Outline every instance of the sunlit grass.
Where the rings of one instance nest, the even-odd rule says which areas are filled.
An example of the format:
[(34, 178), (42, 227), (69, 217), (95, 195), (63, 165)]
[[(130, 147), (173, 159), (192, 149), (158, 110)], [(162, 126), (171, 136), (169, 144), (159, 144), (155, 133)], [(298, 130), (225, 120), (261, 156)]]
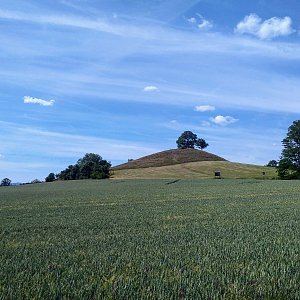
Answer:
[(132, 169), (117, 170), (113, 171), (113, 178), (120, 179), (157, 179), (164, 178), (206, 179), (213, 179), (215, 171), (221, 171), (221, 178), (230, 179), (273, 179), (277, 178), (276, 168), (227, 162), (225, 161), (202, 161), (200, 162), (196, 162), (186, 163), (168, 166), (155, 167)]

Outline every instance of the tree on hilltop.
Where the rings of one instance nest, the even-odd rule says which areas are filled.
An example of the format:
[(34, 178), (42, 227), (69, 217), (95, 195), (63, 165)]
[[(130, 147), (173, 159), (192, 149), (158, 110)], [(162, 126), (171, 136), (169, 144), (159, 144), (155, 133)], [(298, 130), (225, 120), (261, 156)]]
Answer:
[(200, 138), (197, 137), (197, 135), (190, 131), (184, 131), (181, 135), (176, 141), (178, 150), (179, 149), (193, 149), (197, 148), (202, 150), (208, 146), (208, 144), (204, 139)]

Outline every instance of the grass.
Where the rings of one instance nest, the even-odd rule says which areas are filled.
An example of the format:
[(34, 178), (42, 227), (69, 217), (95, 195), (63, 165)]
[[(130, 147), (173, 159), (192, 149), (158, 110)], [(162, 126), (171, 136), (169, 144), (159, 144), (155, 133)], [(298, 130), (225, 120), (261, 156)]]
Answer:
[[(214, 171), (221, 171), (221, 177), (228, 179), (262, 179), (264, 178), (268, 179), (277, 178), (277, 174), (275, 168), (244, 164), (227, 162), (228, 161), (203, 161), (199, 162), (194, 162), (182, 164), (178, 164), (169, 166), (154, 167), (134, 169), (113, 170), (113, 178), (120, 179), (157, 179), (162, 178), (166, 179), (171, 178), (204, 179), (214, 178)], [(265, 175), (261, 174), (265, 171)]]
[(105, 180), (100, 181), (58, 182), (0, 189), (0, 299), (300, 299), (300, 261), (299, 257), (300, 241), (300, 186), (298, 181), (240, 180)]

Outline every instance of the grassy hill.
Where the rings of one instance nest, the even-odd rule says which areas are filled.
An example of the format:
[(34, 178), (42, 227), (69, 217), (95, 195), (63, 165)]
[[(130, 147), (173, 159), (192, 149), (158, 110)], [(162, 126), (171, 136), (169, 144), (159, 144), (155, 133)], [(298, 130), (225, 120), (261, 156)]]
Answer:
[(227, 161), (223, 158), (205, 151), (203, 151), (192, 149), (172, 149), (152, 154), (129, 162), (124, 164), (119, 165), (112, 168), (112, 170), (117, 170), (132, 169), (153, 167), (157, 167), (166, 166), (185, 163), (193, 162), (206, 161)]
[(268, 179), (277, 177), (275, 168), (265, 167), (254, 165), (228, 162), (223, 158), (205, 151), (201, 151), (193, 149), (172, 149), (147, 156), (113, 167), (112, 170), (113, 178), (120, 179), (149, 179), (172, 178), (182, 178), (199, 179), (214, 178), (214, 171), (220, 171), (222, 178), (238, 178), (266, 178)]
[[(226, 161), (204, 161), (200, 162), (195, 162), (179, 164), (167, 166), (143, 168), (115, 170), (114, 169), (112, 178), (119, 179), (147, 179), (172, 178), (179, 179), (177, 178), (196, 179), (203, 179), (214, 178), (214, 171), (220, 171), (222, 178), (231, 179), (260, 179), (264, 178), (269, 179), (276, 178), (277, 174), (275, 168), (252, 165), (237, 163), (233, 163)], [(261, 174), (265, 171), (265, 175)]]

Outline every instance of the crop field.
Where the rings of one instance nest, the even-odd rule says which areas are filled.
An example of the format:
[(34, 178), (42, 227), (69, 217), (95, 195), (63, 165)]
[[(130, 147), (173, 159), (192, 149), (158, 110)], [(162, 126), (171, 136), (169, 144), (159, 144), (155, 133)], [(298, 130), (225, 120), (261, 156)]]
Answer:
[(256, 180), (112, 180), (90, 181), (62, 182), (0, 188), (0, 299), (291, 299), (300, 299), (300, 181)]

